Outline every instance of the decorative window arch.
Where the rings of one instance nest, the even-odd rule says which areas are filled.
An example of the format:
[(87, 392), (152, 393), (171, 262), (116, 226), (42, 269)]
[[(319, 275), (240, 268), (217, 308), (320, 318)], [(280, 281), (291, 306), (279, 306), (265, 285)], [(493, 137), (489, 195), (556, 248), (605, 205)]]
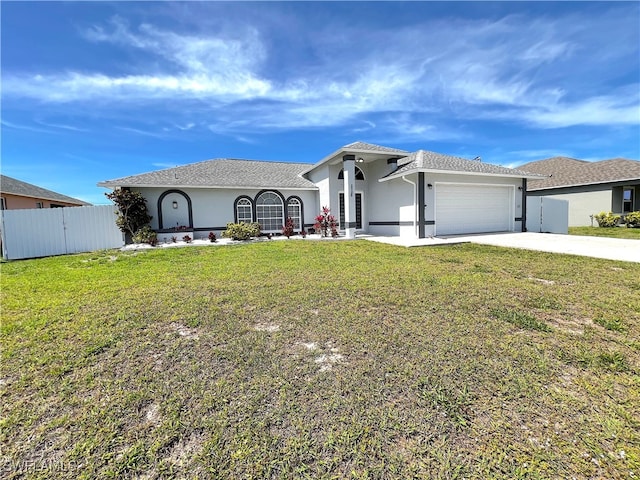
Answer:
[(287, 200), (287, 217), (291, 217), (294, 224), (294, 230), (299, 231), (303, 230), (303, 205), (302, 201), (299, 197), (295, 196), (290, 196)]
[(255, 200), (256, 216), (256, 220), (260, 225), (262, 233), (276, 233), (280, 232), (285, 222), (285, 204), (284, 199), (280, 193), (275, 191), (262, 191), (257, 195)]
[[(355, 167), (355, 179), (358, 180), (365, 180), (364, 174), (360, 168), (356, 166)], [(338, 175), (338, 180), (343, 180), (344, 178), (344, 169), (341, 169)]]
[[(172, 228), (181, 225), (191, 228), (193, 228), (193, 215), (191, 198), (183, 191), (175, 189), (165, 191), (161, 194), (157, 202), (158, 218), (158, 225), (160, 230), (167, 228)], [(177, 196), (181, 196), (186, 202), (186, 212), (183, 211), (183, 206), (178, 204), (180, 202), (172, 202), (171, 208), (165, 204), (164, 199), (170, 195)], [(173, 210), (178, 214), (179, 221), (175, 222), (176, 217), (172, 216)], [(186, 218), (181, 217), (186, 213)], [(164, 211), (163, 206), (167, 211)], [(187, 224), (185, 225), (185, 220)]]
[(253, 202), (251, 198), (247, 196), (240, 196), (235, 200), (234, 205), (235, 223), (252, 223), (254, 218), (253, 211)]

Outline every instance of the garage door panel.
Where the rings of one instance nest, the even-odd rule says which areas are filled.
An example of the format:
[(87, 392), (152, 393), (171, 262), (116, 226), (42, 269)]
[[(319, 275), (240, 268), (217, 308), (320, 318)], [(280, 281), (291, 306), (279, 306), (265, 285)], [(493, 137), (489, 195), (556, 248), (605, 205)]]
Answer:
[(507, 231), (512, 230), (512, 220), (513, 186), (453, 184), (436, 184), (436, 235), (476, 233)]

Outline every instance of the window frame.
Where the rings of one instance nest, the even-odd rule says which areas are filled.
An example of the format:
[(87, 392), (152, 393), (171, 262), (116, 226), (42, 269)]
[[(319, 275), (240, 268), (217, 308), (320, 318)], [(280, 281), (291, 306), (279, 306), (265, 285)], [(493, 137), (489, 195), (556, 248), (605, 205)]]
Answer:
[[(355, 180), (360, 181), (364, 181), (365, 179), (364, 172), (357, 166), (355, 166)], [(344, 168), (339, 171), (338, 176), (338, 180), (344, 180)]]
[[(287, 198), (286, 205), (287, 210), (286, 217), (291, 217), (294, 223), (294, 231), (301, 231), (304, 229), (304, 225), (303, 202), (299, 197), (295, 196), (291, 196)], [(298, 209), (298, 215), (293, 215), (290, 210), (292, 201), (297, 203), (297, 205), (293, 207)]]
[[(252, 199), (245, 195), (237, 197), (234, 203), (234, 217), (235, 223), (253, 223), (255, 218), (255, 212), (254, 203)], [(240, 217), (239, 207), (246, 207), (249, 206), (250, 221), (248, 222)], [(241, 202), (247, 202), (249, 205), (241, 205)]]
[[(622, 190), (622, 213), (625, 214), (630, 213), (634, 211), (635, 195), (635, 186), (625, 186)], [(629, 200), (625, 200), (625, 193), (630, 192), (630, 196)], [(629, 210), (625, 209), (625, 205), (628, 203), (629, 205)]]
[[(256, 195), (255, 200), (255, 221), (260, 224), (261, 233), (280, 233), (285, 222), (286, 202), (281, 193), (275, 190), (263, 190)], [(279, 203), (261, 203), (261, 199), (267, 195), (271, 195), (271, 199), (277, 199)]]

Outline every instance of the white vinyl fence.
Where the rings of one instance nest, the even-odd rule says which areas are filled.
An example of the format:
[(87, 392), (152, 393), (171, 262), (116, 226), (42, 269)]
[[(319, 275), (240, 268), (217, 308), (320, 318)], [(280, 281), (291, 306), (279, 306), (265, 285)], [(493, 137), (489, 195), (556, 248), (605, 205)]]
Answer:
[(526, 198), (527, 204), (527, 212), (526, 227), (529, 232), (545, 233), (568, 234), (568, 201), (541, 196), (529, 196)]
[(121, 247), (124, 243), (124, 236), (115, 223), (116, 206), (106, 205), (103, 206), (67, 207), (61, 208), (6, 210), (2, 211), (1, 237), (2, 241), (2, 256), (9, 260), (40, 257), (63, 254), (84, 252)]

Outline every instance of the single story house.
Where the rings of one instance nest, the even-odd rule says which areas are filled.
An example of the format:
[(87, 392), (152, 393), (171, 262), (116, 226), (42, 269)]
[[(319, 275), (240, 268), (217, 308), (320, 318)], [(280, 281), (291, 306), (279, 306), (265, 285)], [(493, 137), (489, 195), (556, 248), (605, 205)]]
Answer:
[(100, 182), (98, 186), (114, 189), (125, 188), (141, 192), (146, 199), (152, 218), (152, 227), (160, 233), (173, 232), (179, 227), (187, 227), (197, 237), (205, 237), (209, 231), (219, 232), (225, 229), (228, 222), (259, 222), (264, 233), (280, 233), (286, 218), (291, 216), (297, 229), (312, 227), (322, 207), (326, 205), (339, 220), (340, 232), (351, 239), (358, 233), (424, 238), (428, 236), (507, 231), (524, 231), (526, 222), (526, 193), (528, 180), (538, 178), (536, 174), (481, 162), (422, 150), (414, 152), (360, 142), (355, 142), (340, 148), (314, 164), (230, 159), (217, 159)]
[(527, 194), (531, 196), (542, 196), (567, 200), (569, 208), (569, 226), (589, 226), (593, 224), (592, 216), (604, 211), (623, 215), (640, 209), (640, 161), (619, 158), (593, 162), (564, 157), (555, 157), (527, 163), (519, 167), (520, 169), (545, 175), (544, 178), (532, 180), (529, 184)]
[(66, 207), (77, 206), (86, 206), (90, 205), (89, 203), (31, 184), (3, 175), (0, 175), (0, 209), (4, 210)]

